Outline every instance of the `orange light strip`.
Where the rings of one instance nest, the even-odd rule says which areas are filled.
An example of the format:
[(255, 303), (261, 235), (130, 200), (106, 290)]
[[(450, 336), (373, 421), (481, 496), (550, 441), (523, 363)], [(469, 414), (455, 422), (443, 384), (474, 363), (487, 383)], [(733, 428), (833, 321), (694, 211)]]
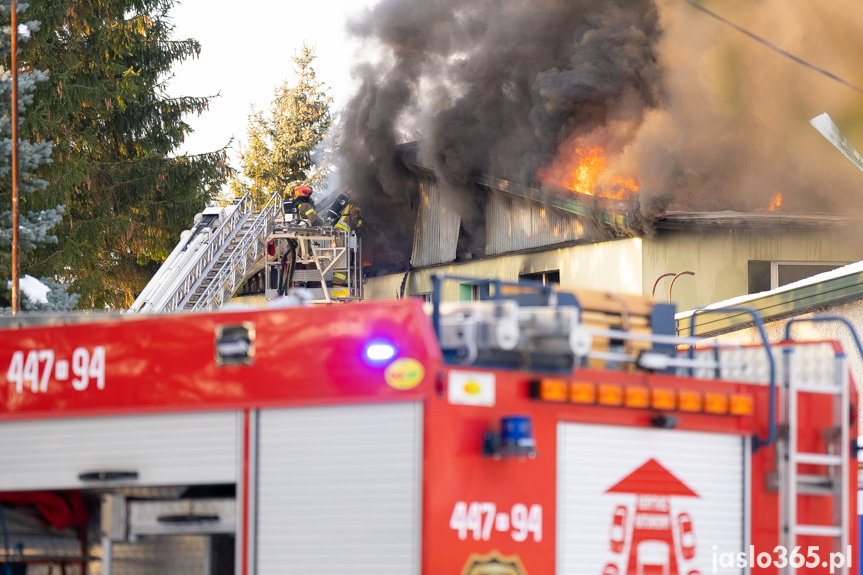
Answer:
[(592, 404), (596, 403), (596, 388), (595, 384), (588, 382), (572, 382), (570, 386), (570, 391), (569, 398), (572, 403), (585, 404)]
[(592, 382), (588, 381), (572, 381), (556, 378), (545, 378), (531, 382), (531, 398), (551, 402), (639, 409), (651, 409), (663, 411), (677, 411), (687, 413), (703, 413), (719, 415), (750, 416), (754, 411), (754, 398), (746, 394), (731, 394), (719, 392), (705, 392), (689, 389), (676, 390), (667, 388)]

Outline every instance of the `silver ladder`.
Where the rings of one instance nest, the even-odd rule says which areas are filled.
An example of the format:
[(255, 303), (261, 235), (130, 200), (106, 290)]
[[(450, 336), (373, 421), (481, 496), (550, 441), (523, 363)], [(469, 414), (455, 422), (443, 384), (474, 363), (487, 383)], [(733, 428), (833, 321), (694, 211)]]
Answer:
[(216, 309), (228, 301), (239, 289), (245, 280), (263, 267), (266, 250), (267, 239), (281, 213), (281, 194), (277, 192), (272, 194), (267, 203), (260, 211), (252, 212), (235, 230), (229, 241), (225, 242), (205, 270), (179, 303), (177, 309), (189, 311)]
[(139, 313), (163, 313), (175, 311), (208, 310), (221, 306), (236, 292), (245, 280), (263, 266), (267, 238), (281, 212), (280, 193), (274, 193), (263, 208), (257, 212), (250, 194), (238, 199), (224, 211), (224, 218), (215, 229), (205, 229), (197, 236), (193, 246), (189, 247), (190, 240), (182, 238), (173, 252), (152, 278), (130, 309)]
[[(781, 542), (790, 555), (796, 546), (798, 536), (812, 536), (831, 539), (832, 551), (818, 550), (822, 561), (832, 552), (845, 554), (849, 544), (850, 516), (849, 485), (850, 459), (850, 413), (849, 380), (846, 355), (837, 352), (834, 361), (834, 381), (829, 385), (795, 381), (791, 367), (791, 348), (784, 348), (784, 365), (783, 400), (780, 406), (780, 421), (787, 431), (776, 443), (777, 479), (779, 494), (779, 516)], [(826, 448), (824, 452), (810, 453), (798, 451), (798, 405), (800, 392), (833, 396), (829, 436), (823, 438)], [(797, 516), (798, 503), (801, 497), (823, 497), (832, 499), (833, 519), (830, 525), (799, 524)], [(826, 474), (800, 474), (799, 465), (814, 465), (826, 468)], [(796, 573), (797, 569), (789, 564), (782, 572), (787, 574)], [(849, 567), (845, 565), (835, 572), (847, 575)]]

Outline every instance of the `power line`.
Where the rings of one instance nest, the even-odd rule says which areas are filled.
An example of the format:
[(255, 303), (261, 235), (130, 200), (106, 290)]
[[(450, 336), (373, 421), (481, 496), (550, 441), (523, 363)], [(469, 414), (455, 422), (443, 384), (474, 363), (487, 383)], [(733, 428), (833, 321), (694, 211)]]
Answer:
[(853, 84), (839, 76), (815, 65), (795, 55), (790, 53), (761, 37), (745, 29), (733, 22), (708, 9), (692, 0), (681, 0), (684, 2), (705, 13), (764, 45), (776, 52), (802, 65), (826, 76), (860, 93), (863, 93), (863, 89)]

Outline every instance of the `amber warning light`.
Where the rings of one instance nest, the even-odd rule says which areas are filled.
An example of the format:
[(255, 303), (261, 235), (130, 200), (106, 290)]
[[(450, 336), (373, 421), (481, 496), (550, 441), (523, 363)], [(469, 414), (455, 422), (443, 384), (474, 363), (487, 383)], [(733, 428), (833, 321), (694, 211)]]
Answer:
[(585, 381), (572, 381), (556, 378), (546, 378), (530, 382), (530, 398), (548, 402), (616, 407), (724, 415), (747, 416), (754, 412), (754, 401), (750, 395), (715, 392), (705, 392), (695, 389), (678, 390), (637, 384), (631, 385)]

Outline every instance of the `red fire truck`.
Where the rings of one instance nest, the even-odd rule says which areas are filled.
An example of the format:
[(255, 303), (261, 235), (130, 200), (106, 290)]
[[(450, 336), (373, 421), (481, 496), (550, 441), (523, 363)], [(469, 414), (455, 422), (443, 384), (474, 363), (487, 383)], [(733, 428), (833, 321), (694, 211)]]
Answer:
[[(493, 283), (485, 300), (466, 303), (410, 300), (169, 315), (91, 318), (59, 325), (22, 319), (0, 331), (0, 360), (7, 374), (0, 409), (0, 487), (7, 559), (34, 569), (53, 562), (72, 572), (125, 573), (576, 575), (705, 575), (709, 573), (857, 573), (856, 464), (850, 435), (857, 399), (840, 349), (833, 342), (789, 342), (753, 347), (706, 346), (670, 335), (671, 310), (615, 296), (514, 291)], [(77, 503), (84, 505), (78, 521), (18, 533), (27, 517), (67, 511)], [(51, 543), (74, 531), (72, 550), (51, 551)]]

